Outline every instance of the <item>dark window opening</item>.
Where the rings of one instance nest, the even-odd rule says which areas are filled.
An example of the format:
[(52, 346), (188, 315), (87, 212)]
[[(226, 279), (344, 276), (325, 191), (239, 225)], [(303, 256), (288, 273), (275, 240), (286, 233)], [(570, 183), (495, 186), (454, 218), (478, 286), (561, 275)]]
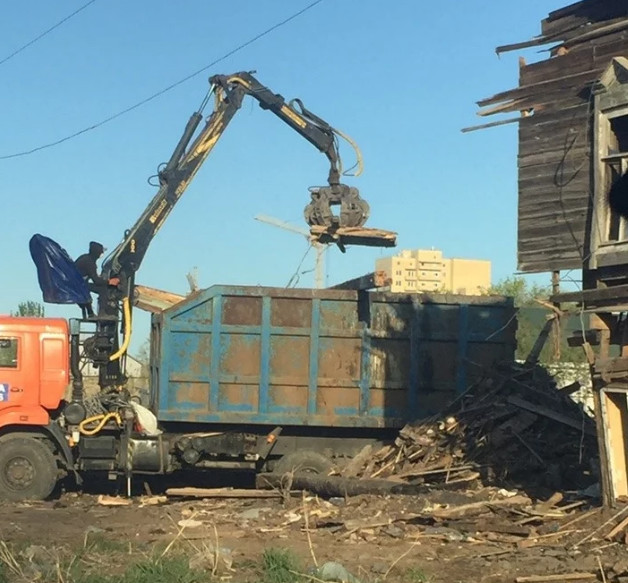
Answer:
[(0, 338), (0, 367), (5, 368), (17, 368), (18, 364), (17, 356), (18, 352), (18, 342), (17, 338), (8, 338)]
[[(617, 182), (626, 172), (628, 168), (628, 116), (619, 116), (609, 120), (610, 129), (608, 141), (606, 148), (606, 170), (604, 177), (603, 192), (609, 193), (609, 213), (607, 227), (607, 242), (620, 242), (628, 239), (628, 230), (626, 226), (626, 219), (628, 208), (628, 190), (622, 187), (627, 183), (625, 179), (621, 183)], [(610, 189), (615, 185), (614, 192)]]

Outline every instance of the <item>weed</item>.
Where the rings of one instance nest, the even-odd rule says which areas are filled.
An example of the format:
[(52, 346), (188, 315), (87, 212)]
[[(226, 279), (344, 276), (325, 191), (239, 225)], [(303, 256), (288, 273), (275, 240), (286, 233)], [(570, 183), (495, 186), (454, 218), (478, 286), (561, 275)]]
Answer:
[[(78, 554), (70, 553), (68, 549), (46, 549), (38, 547), (39, 555), (27, 556), (24, 552), (19, 553), (0, 541), (0, 583), (29, 583), (36, 579), (43, 583), (207, 583), (211, 577), (205, 572), (191, 568), (188, 559), (178, 555), (148, 559), (138, 562), (129, 559), (129, 555), (124, 555), (99, 551), (89, 554), (87, 550), (94, 551), (95, 546), (81, 548)], [(119, 561), (129, 561), (121, 565)]]
[(86, 532), (83, 543), (84, 548), (86, 552), (109, 553), (124, 552), (128, 552), (128, 544), (121, 541), (109, 538), (99, 532)]
[(423, 570), (417, 567), (410, 567), (404, 574), (403, 580), (408, 583), (429, 583), (430, 579)]
[(262, 559), (263, 583), (293, 583), (295, 578), (294, 573), (300, 571), (300, 567), (298, 559), (290, 550), (270, 548), (264, 550)]
[(195, 570), (191, 568), (187, 559), (182, 557), (163, 557), (163, 558), (151, 560), (139, 563), (131, 567), (120, 580), (120, 583), (202, 583), (209, 580), (208, 574)]

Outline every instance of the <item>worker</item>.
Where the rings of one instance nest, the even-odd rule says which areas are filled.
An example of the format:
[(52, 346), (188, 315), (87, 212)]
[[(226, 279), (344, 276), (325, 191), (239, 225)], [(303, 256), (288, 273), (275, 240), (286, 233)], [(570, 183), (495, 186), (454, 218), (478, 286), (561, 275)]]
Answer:
[[(97, 266), (97, 262), (103, 254), (106, 249), (100, 242), (91, 241), (89, 244), (89, 252), (78, 257), (74, 263), (78, 271), (88, 286), (89, 292), (100, 293), (107, 284), (115, 286), (119, 284), (119, 278), (111, 278), (107, 280), (98, 275)], [(83, 319), (95, 317), (90, 297), (89, 303), (78, 304), (82, 311)]]

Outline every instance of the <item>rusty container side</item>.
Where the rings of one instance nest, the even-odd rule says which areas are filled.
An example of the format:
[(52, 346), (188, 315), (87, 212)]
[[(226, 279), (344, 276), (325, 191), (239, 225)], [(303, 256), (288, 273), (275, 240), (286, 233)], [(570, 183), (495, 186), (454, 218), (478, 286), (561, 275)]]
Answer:
[(496, 363), (513, 361), (516, 347), (516, 312), (512, 299), (498, 296), (466, 296), (447, 294), (413, 294), (371, 293), (370, 298), (371, 311), (369, 384), (370, 414), (396, 420), (398, 424), (438, 413)]
[(515, 313), (511, 303), (500, 298), (471, 304), (452, 297), (365, 293), (350, 291), (216, 286), (202, 291), (162, 313), (153, 315), (151, 350), (151, 376), (155, 411), (161, 421), (232, 424), (299, 425), (334, 427), (397, 427), (410, 420), (430, 414), (451, 400), (473, 380), (475, 361), (485, 365), (514, 355), (514, 329), (507, 320)]

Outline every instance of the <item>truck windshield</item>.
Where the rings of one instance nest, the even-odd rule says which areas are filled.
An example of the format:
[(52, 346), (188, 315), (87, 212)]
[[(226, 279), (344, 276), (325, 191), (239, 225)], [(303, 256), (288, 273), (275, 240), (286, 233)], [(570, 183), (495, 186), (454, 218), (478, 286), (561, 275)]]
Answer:
[(17, 360), (17, 355), (18, 339), (14, 338), (0, 337), (0, 367), (5, 368), (17, 368), (18, 363)]

